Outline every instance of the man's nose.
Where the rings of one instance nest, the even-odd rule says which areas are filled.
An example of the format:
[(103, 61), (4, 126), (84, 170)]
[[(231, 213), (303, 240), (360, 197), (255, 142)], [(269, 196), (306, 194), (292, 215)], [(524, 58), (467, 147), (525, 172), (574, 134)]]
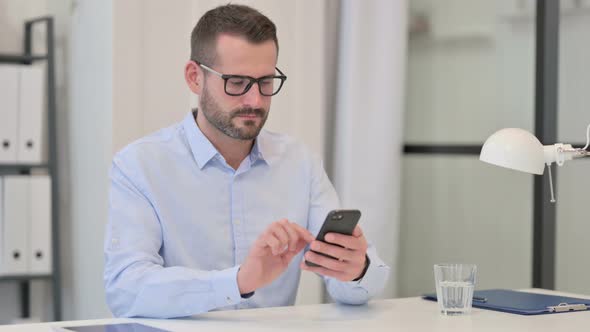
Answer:
[(261, 104), (262, 101), (265, 96), (261, 95), (258, 83), (254, 83), (250, 88), (244, 95), (244, 104), (250, 106), (254, 108), (258, 108)]

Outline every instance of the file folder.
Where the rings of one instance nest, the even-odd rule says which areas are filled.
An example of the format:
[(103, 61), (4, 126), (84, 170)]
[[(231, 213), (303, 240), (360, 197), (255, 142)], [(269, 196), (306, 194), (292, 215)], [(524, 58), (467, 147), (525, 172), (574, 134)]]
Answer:
[[(474, 291), (474, 299), (472, 303), (473, 307), (523, 315), (532, 315), (556, 313), (568, 312), (586, 310), (590, 310), (590, 299), (586, 299), (567, 297), (555, 295), (542, 294), (502, 289), (493, 289), (489, 290)], [(424, 299), (436, 301), (436, 294), (428, 294), (423, 296)]]
[(47, 160), (45, 152), (46, 148), (47, 140), (45, 139), (46, 117), (44, 98), (44, 71), (40, 64), (35, 66), (21, 66), (19, 85), (19, 102), (17, 159), (19, 163), (41, 164)]
[(29, 252), (28, 239), (29, 211), (27, 204), (29, 197), (29, 181), (28, 176), (5, 176), (3, 180), (3, 209), (2, 227), (0, 232), (1, 238), (2, 250), (0, 262), (0, 275), (19, 275), (28, 273), (29, 267)]
[(51, 181), (49, 176), (43, 175), (36, 175), (30, 177), (30, 196), (28, 209), (30, 210), (30, 226), (29, 253), (28, 255), (30, 260), (29, 271), (32, 274), (49, 274), (52, 272), (51, 231), (52, 230), (51, 223)]
[(15, 164), (17, 160), (17, 117), (19, 106), (19, 66), (11, 65), (0, 65), (0, 164)]

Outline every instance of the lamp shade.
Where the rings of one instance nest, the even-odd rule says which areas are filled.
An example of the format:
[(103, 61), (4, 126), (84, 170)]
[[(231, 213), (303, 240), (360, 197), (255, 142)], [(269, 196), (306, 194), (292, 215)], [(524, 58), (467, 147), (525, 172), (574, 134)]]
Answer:
[(537, 138), (526, 130), (515, 128), (506, 128), (498, 131), (490, 136), (483, 145), (480, 155), (480, 160), (494, 165), (534, 174), (543, 174), (545, 163), (543, 146)]

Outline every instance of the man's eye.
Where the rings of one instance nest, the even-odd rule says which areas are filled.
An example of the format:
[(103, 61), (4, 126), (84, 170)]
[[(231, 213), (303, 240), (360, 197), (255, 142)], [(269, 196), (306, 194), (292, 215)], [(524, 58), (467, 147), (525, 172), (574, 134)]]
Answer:
[(244, 84), (245, 84), (245, 80), (232, 80), (231, 79), (230, 84), (236, 86), (240, 86)]

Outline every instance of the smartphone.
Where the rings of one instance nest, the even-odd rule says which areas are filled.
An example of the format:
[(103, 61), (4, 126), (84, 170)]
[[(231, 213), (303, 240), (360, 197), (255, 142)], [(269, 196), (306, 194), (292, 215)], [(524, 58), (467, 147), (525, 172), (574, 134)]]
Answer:
[[(316, 238), (319, 241), (325, 242), (324, 238), (327, 233), (338, 233), (347, 235), (351, 235), (359, 220), (362, 213), (358, 210), (353, 209), (351, 210), (333, 210), (329, 212)], [(305, 265), (316, 267), (320, 265), (318, 265), (312, 262), (306, 260)], [(336, 258), (311, 250), (315, 253), (334, 259)]]

